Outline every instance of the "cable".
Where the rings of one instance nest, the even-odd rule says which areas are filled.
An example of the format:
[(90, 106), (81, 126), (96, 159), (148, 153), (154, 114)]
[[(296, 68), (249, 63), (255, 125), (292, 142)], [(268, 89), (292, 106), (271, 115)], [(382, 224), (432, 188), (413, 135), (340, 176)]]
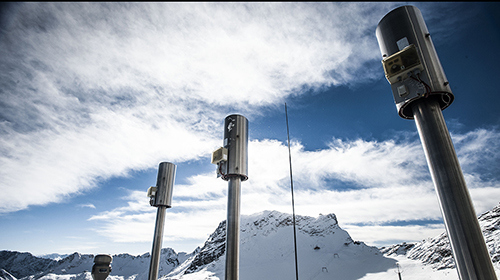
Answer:
[(425, 93), (423, 95), (425, 98), (429, 96), (432, 91), (430, 86), (426, 83), (420, 78), (420, 74), (416, 74), (417, 76), (417, 78), (413, 77), (411, 71), (409, 77), (423, 85), (425, 89)]
[(225, 180), (227, 179), (227, 175), (222, 172), (222, 163), (218, 163), (219, 170), (219, 174), (220, 174), (222, 179)]
[(298, 273), (298, 259), (297, 255), (296, 226), (295, 214), (294, 197), (293, 183), (292, 170), (291, 153), (290, 142), (290, 138), (288, 121), (287, 106), (285, 101), (285, 110), (286, 120), (287, 134), (288, 146), (289, 156), (290, 174), (291, 188), (292, 202), (293, 222), (294, 242), (295, 262), (295, 266), (296, 280), (300, 279), (299, 278)]
[(417, 77), (419, 81), (423, 84), (426, 90), (426, 94), (425, 92), (424, 96), (426, 99), (430, 94), (432, 91), (431, 87), (420, 78), (420, 74), (417, 74)]

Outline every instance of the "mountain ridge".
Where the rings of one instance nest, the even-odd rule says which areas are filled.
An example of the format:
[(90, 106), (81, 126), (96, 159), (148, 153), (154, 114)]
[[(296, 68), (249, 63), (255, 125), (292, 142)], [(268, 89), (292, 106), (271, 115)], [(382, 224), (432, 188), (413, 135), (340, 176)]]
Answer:
[[(388, 273), (399, 262), (406, 260), (432, 268), (430, 271), (449, 271), (444, 274), (424, 275), (429, 279), (442, 279), (443, 275), (448, 275), (446, 279), (459, 279), (453, 277), (454, 264), (446, 233), (418, 242), (401, 243), (388, 247), (377, 248), (358, 241), (354, 241), (348, 233), (340, 227), (335, 214), (320, 215), (317, 218), (297, 215), (296, 220), (300, 278), (313, 279), (339, 279), (343, 280), (372, 279), (368, 276)], [(266, 279), (281, 280), (294, 278), (293, 220), (291, 215), (275, 211), (265, 211), (240, 218), (240, 279)], [(190, 253), (176, 252), (169, 247), (161, 250), (159, 280), (178, 280), (224, 279), (226, 221), (222, 221), (202, 246)], [(0, 251), (0, 280), (92, 280), (90, 273), (94, 255), (74, 253), (58, 261), (34, 256), (29, 253)], [(147, 280), (149, 271), (150, 253), (134, 256), (124, 253), (113, 255), (112, 272), (107, 280)], [(500, 205), (496, 205), (493, 209), (482, 214), (478, 218), (496, 269), (500, 268)], [(418, 272), (419, 268), (411, 271)]]
[[(293, 274), (293, 257), (292, 228), (293, 222), (292, 215), (275, 211), (265, 211), (260, 213), (241, 217), (240, 252), (240, 257), (242, 280), (251, 272), (255, 274), (253, 264), (266, 267), (264, 276), (278, 278), (282, 274)], [(357, 254), (376, 259), (385, 260), (386, 265), (393, 265), (394, 261), (383, 257), (376, 247), (372, 247), (360, 242), (353, 241), (347, 232), (339, 227), (337, 219), (333, 213), (315, 218), (306, 216), (296, 216), (297, 235), (299, 247), (299, 256), (308, 255), (304, 259), (328, 258), (322, 266), (315, 268), (314, 273), (328, 273), (321, 270), (334, 270), (332, 261), (346, 265), (351, 265), (356, 262), (351, 257), (338, 261), (345, 256)], [(223, 274), (225, 258), (225, 227), (226, 221), (222, 221), (206, 241), (202, 247), (189, 254), (185, 253), (177, 253), (172, 249), (168, 248), (162, 249), (159, 276), (168, 279), (182, 279), (206, 274), (214, 277), (223, 278)], [(37, 279), (61, 279), (68, 275), (79, 275), (85, 279), (91, 276), (87, 272), (91, 270), (94, 254), (81, 254), (76, 252), (58, 261), (36, 257), (28, 253), (16, 253), (28, 257), (33, 263), (41, 262), (45, 265), (38, 270), (20, 271), (15, 264), (0, 258), (0, 267), (18, 279), (32, 280)], [(137, 256), (132, 256), (128, 254), (113, 255), (112, 272), (110, 276), (119, 275), (125, 279), (132, 279), (140, 280), (147, 279), (149, 269), (150, 253)], [(303, 260), (303, 273), (307, 274), (311, 265), (310, 260)], [(277, 265), (272, 264), (277, 261)]]
[[(420, 242), (416, 242), (396, 244), (387, 248), (383, 247), (380, 251), (388, 256), (403, 255), (414, 260), (419, 260), (437, 270), (446, 269), (455, 269), (455, 263), (452, 254), (450, 243), (446, 232), (444, 232), (435, 237), (425, 239)], [(489, 251), (493, 264), (500, 264), (500, 203), (492, 209), (481, 214), (478, 218), (479, 224)]]

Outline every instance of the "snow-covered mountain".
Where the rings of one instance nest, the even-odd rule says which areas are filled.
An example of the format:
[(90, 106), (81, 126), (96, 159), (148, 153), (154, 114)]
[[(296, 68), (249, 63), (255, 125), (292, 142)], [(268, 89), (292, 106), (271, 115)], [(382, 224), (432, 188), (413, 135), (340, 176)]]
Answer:
[[(402, 268), (404, 279), (457, 280), (458, 276), (455, 270), (448, 241), (445, 234), (416, 243), (404, 243), (380, 249), (353, 240), (346, 231), (340, 228), (334, 213), (317, 217), (296, 216), (299, 272), (299, 279), (325, 279), (356, 280), (397, 279), (396, 262)], [(295, 279), (295, 272), (292, 215), (273, 211), (266, 211), (261, 213), (241, 217), (240, 256), (240, 279), (270, 279), (274, 280)], [(160, 262), (159, 277), (163, 280), (224, 280), (225, 252), (225, 221), (222, 221), (202, 247), (189, 254), (176, 252), (170, 248), (162, 249)], [(0, 280), (92, 280), (90, 272), (94, 256), (75, 253), (57, 261), (33, 256), (27, 253), (0, 251)], [(121, 254), (113, 256), (112, 271), (107, 280), (147, 280), (151, 254), (147, 253), (139, 256)], [(499, 239), (500, 205), (480, 216), (479, 221), (487, 242), (496, 269), (500, 271), (500, 243)]]
[[(429, 238), (421, 242), (397, 244), (390, 247), (381, 249), (387, 256), (398, 255), (405, 255), (408, 259), (419, 260), (435, 269), (451, 269), (456, 267), (453, 258), (450, 243), (446, 231), (438, 236), (433, 238)], [(496, 266), (500, 266), (500, 204), (490, 210), (477, 217), (490, 254), (493, 262)]]
[(24, 253), (5, 251), (0, 251), (0, 269), (3, 269), (10, 274), (17, 278), (21, 278), (27, 276), (39, 273), (39, 272), (44, 271), (50, 268), (56, 261), (48, 259), (40, 258), (34, 256), (30, 253)]
[[(339, 227), (335, 214), (328, 214), (316, 218), (301, 216), (296, 216), (299, 275), (300, 279), (359, 279), (367, 273), (373, 273), (387, 270), (395, 265), (395, 260), (383, 256), (376, 247), (371, 247), (361, 242), (353, 241), (347, 232)], [(292, 219), (291, 215), (273, 211), (267, 211), (254, 215), (241, 217), (240, 254), (240, 279), (295, 279), (295, 270)], [(186, 268), (173, 270), (165, 279), (223, 279), (225, 262), (225, 223), (223, 221)]]
[[(308, 279), (333, 279), (354, 280), (368, 274), (387, 270), (395, 265), (395, 260), (383, 256), (376, 247), (370, 247), (361, 242), (353, 241), (347, 232), (339, 227), (334, 213), (316, 218), (301, 216), (296, 216), (299, 265), (299, 275)], [(240, 279), (292, 279), (295, 275), (292, 219), (291, 215), (273, 211), (267, 211), (250, 216), (243, 216), (241, 220), (240, 265)], [(177, 254), (171, 249), (163, 249), (162, 253), (159, 276), (165, 279), (223, 279), (225, 260), (225, 221), (222, 221), (203, 246), (190, 254), (182, 253)], [(72, 279), (91, 279), (89, 272), (93, 264), (93, 255), (84, 255), (76, 253), (58, 261), (43, 259), (32, 256), (28, 253), (7, 252), (11, 254), (25, 255), (29, 254), (33, 263), (43, 261), (46, 267), (38, 270), (22, 271), (17, 268), (27, 265), (13, 262), (6, 262), (0, 258), (0, 267), (18, 278), (33, 279), (62, 279), (73, 274)], [(112, 265), (113, 269), (110, 278), (147, 280), (150, 257), (148, 253), (141, 256), (133, 256), (126, 254), (114, 255)]]
[[(74, 253), (58, 261), (36, 257), (28, 253), (0, 251), (0, 267), (7, 273), (16, 279), (62, 279), (64, 275), (79, 275), (85, 279), (92, 279), (90, 272), (93, 265), (94, 255), (86, 254)], [(126, 254), (113, 255), (112, 270), (112, 275), (117, 275), (124, 279), (147, 279), (150, 262), (150, 253), (137, 256)], [(185, 261), (191, 256), (185, 253), (177, 253), (172, 249), (168, 248), (164, 248), (161, 252), (159, 272), (160, 270), (160, 275), (165, 275)], [(9, 278), (3, 280), (14, 280)]]

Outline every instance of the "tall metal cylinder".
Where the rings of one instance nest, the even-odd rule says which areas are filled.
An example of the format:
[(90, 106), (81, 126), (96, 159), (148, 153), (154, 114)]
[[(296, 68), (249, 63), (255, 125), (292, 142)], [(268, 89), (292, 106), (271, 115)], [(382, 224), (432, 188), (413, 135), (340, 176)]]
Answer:
[(175, 179), (176, 165), (172, 163), (168, 162), (162, 162), (159, 166), (157, 178), (157, 182), (156, 186), (157, 188), (153, 206), (166, 206), (167, 208), (171, 208), (172, 198), (172, 191)]
[(402, 118), (415, 120), (431, 174), (439, 200), (442, 213), (460, 279), (465, 280), (497, 280), (492, 264), (462, 172), (447, 128), (441, 111), (450, 105), (454, 98), (443, 70), (421, 13), (415, 6), (402, 6), (385, 15), (378, 25), (376, 32), (377, 38), (383, 58), (382, 62), (387, 79), (391, 85), (398, 113)]
[(241, 182), (248, 179), (248, 120), (244, 117), (240, 115), (230, 115), (225, 118), (224, 127), (224, 146), (227, 150), (227, 161), (220, 163), (225, 171), (223, 179), (228, 181), (228, 198), (226, 228), (226, 257), (225, 280), (239, 280), (239, 254), (240, 232), (241, 185)]
[(237, 177), (231, 177), (228, 182), (228, 203), (227, 210), (226, 233), (226, 262), (225, 279), (230, 280), (235, 280), (239, 279), (239, 254), (240, 232), (240, 220), (241, 198), (241, 178)]
[(155, 232), (153, 240), (152, 250), (150, 262), (149, 273), (148, 280), (157, 280), (158, 278), (159, 265), (160, 261), (160, 256), (162, 245), (163, 232), (164, 228), (164, 223), (166, 211), (166, 206), (157, 206), (157, 213), (155, 227)]
[(224, 148), (227, 148), (228, 154), (228, 159), (226, 165), (226, 180), (233, 176), (238, 176), (244, 181), (248, 179), (248, 120), (243, 116), (235, 114), (226, 117), (224, 124)]
[(176, 166), (169, 162), (162, 162), (159, 166), (156, 187), (154, 193), (154, 197), (151, 198), (151, 205), (157, 207), (157, 213), (155, 227), (150, 264), (148, 280), (158, 280), (158, 273), (163, 234), (166, 209), (171, 207), (172, 197), (172, 192), (175, 179)]
[(398, 113), (402, 118), (412, 119), (411, 103), (421, 98), (432, 96), (436, 96), (442, 109), (448, 107), (454, 99), (450, 86), (438, 57), (428, 30), (420, 10), (413, 6), (403, 6), (393, 10), (382, 18), (377, 27), (376, 34), (383, 60), (384, 71), (391, 86)]
[(440, 203), (442, 213), (459, 275), (461, 280), (472, 279), (497, 279), (479, 224), (455, 151), (438, 102), (431, 99), (423, 99), (412, 106), (415, 120), (431, 174)]

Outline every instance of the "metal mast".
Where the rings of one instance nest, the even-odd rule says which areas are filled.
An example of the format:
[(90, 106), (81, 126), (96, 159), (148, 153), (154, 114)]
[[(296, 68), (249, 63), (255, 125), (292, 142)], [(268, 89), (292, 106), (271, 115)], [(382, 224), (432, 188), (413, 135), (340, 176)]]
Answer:
[(294, 191), (293, 184), (292, 169), (291, 154), (289, 130), (288, 120), (287, 107), (286, 102), (285, 105), (285, 113), (286, 119), (287, 135), (287, 139), (289, 155), (290, 175), (291, 186), (292, 204), (293, 229), (294, 236), (294, 240), (295, 272), (296, 280), (300, 279), (299, 278), (298, 267), (298, 259), (296, 231), (295, 207), (294, 198)]
[(224, 146), (213, 152), (212, 159), (212, 163), (217, 164), (217, 169), (218, 177), (222, 177), (222, 179), (228, 181), (228, 199), (227, 210), (226, 233), (226, 247), (225, 280), (239, 280), (239, 254), (240, 232), (241, 185), (241, 182), (248, 179), (248, 121), (245, 117), (235, 114), (226, 117), (224, 124)]
[(171, 208), (172, 196), (172, 191), (175, 179), (176, 165), (169, 162), (162, 162), (159, 166), (156, 187), (150, 187), (148, 190), (148, 195), (150, 198), (150, 205), (156, 207), (157, 207), (157, 212), (154, 237), (153, 241), (151, 257), (148, 280), (158, 280), (158, 274), (163, 233), (166, 209)]
[(452, 103), (454, 98), (443, 70), (421, 13), (415, 6), (402, 6), (385, 15), (378, 25), (376, 32), (377, 38), (383, 58), (382, 62), (387, 79), (391, 85), (398, 113), (402, 118), (415, 120), (435, 188), (439, 199), (441, 210), (453, 253), (459, 277), (463, 280), (493, 280), (497, 279), (477, 218), (454, 147), (441, 111)]

